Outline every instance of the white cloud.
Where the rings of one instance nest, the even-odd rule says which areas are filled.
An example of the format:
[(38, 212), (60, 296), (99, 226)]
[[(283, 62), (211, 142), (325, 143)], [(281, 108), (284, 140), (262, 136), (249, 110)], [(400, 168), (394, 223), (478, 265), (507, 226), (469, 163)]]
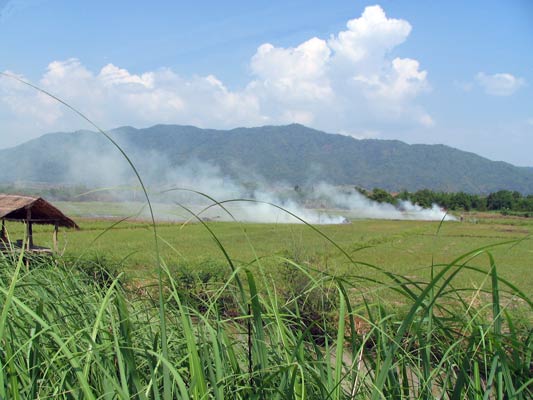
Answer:
[(258, 78), (249, 86), (253, 90), (260, 86), (276, 97), (283, 97), (288, 96), (292, 99), (317, 100), (329, 97), (333, 94), (326, 75), (326, 69), (331, 52), (325, 41), (316, 38), (312, 38), (295, 48), (277, 48), (270, 44), (264, 44), (260, 46), (251, 61), (251, 67), (253, 74)]
[(392, 62), (392, 68), (387, 72), (381, 75), (376, 73), (367, 76), (363, 75), (356, 75), (353, 79), (366, 85), (369, 90), (367, 92), (369, 96), (381, 98), (384, 100), (401, 100), (405, 98), (413, 97), (428, 88), (426, 79), (427, 75), (427, 71), (419, 71), (419, 64), (417, 60), (395, 58)]
[(407, 21), (389, 18), (387, 18), (383, 9), (379, 6), (366, 7), (361, 17), (348, 21), (347, 26), (348, 30), (339, 32), (337, 36), (332, 36), (329, 41), (329, 45), (336, 53), (336, 58), (343, 58), (347, 60), (351, 63), (367, 63), (372, 60), (375, 64), (380, 64), (384, 56), (396, 46), (404, 42), (408, 36), (411, 30), (411, 26)]
[(259, 98), (262, 112), (270, 122), (290, 122), (288, 116), (305, 114), (310, 124), (327, 130), (350, 131), (354, 129), (367, 129), (366, 124), (380, 122), (398, 122), (427, 127), (433, 125), (431, 116), (414, 103), (417, 96), (429, 89), (426, 71), (420, 70), (419, 61), (409, 58), (389, 57), (391, 50), (406, 40), (411, 30), (410, 24), (406, 21), (388, 18), (380, 6), (372, 6), (365, 9), (361, 17), (348, 21), (346, 30), (330, 37), (327, 41), (315, 37), (294, 48), (279, 48), (269, 44), (261, 45), (252, 59), (251, 69), (256, 78), (248, 85), (247, 90)]
[(520, 88), (525, 85), (524, 79), (516, 77), (508, 73), (498, 73), (491, 75), (479, 71), (475, 78), (477, 82), (487, 94), (497, 96), (509, 96), (515, 93)]
[[(177, 123), (220, 128), (298, 122), (331, 132), (374, 132), (384, 124), (399, 123), (403, 126), (428, 127), (435, 125), (432, 117), (416, 102), (420, 94), (429, 90), (426, 71), (422, 70), (418, 61), (412, 58), (390, 57), (391, 50), (408, 39), (412, 26), (406, 21), (387, 17), (381, 6), (366, 7), (360, 17), (347, 21), (347, 28), (326, 40), (314, 37), (294, 47), (277, 47), (269, 43), (261, 44), (250, 60), (251, 80), (242, 90), (231, 90), (214, 75), (185, 78), (166, 68), (138, 73), (133, 73), (114, 64), (107, 64), (98, 71), (90, 71), (78, 58), (51, 62), (37, 85), (62, 98), (85, 113), (100, 125), (108, 128), (124, 125), (144, 126), (159, 123)], [(10, 119), (12, 128), (20, 137), (12, 140), (13, 144), (43, 131), (78, 129), (79, 121), (67, 110), (44, 96), (5, 78), (0, 79), (0, 116), (3, 120)]]
[(154, 87), (154, 73), (146, 73), (141, 76), (137, 75), (131, 74), (126, 70), (117, 67), (112, 64), (108, 64), (101, 70), (100, 75), (105, 86), (106, 85), (114, 85), (127, 84), (129, 83), (134, 84), (138, 84), (150, 89)]
[[(106, 65), (97, 73), (90, 71), (77, 59), (50, 62), (46, 72), (38, 83), (40, 87), (60, 97), (102, 126), (108, 128), (124, 125), (142, 126), (158, 123), (189, 123), (201, 126), (213, 125), (226, 127), (244, 124), (258, 124), (262, 122), (259, 116), (256, 99), (244, 92), (230, 92), (215, 76), (195, 77), (187, 80), (182, 78), (169, 69), (162, 69), (137, 75), (111, 64)], [(0, 81), (0, 105), (5, 104), (9, 109), (10, 115), (4, 115), (7, 109), (0, 106), (0, 115), (5, 120), (13, 120), (13, 130), (23, 137), (25, 131), (34, 131), (67, 130), (80, 128), (80, 122), (74, 115), (59, 104), (48, 97), (10, 79), (3, 77)], [(14, 137), (10, 137), (13, 143), (17, 142)]]

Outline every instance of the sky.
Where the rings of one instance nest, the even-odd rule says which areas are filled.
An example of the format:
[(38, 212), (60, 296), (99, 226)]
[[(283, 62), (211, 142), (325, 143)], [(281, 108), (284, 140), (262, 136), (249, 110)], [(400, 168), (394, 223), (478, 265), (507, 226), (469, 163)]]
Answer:
[[(106, 130), (126, 125), (142, 128), (160, 123), (188, 124), (206, 128), (228, 129), (236, 127), (299, 123), (331, 133), (340, 133), (358, 138), (395, 139), (410, 143), (443, 144), (521, 166), (533, 166), (533, 0), (439, 1), (390, 0), (378, 2), (356, 1), (207, 1), (187, 2), (165, 1), (120, 1), (0, 0), (0, 71), (32, 83), (68, 102)], [(2, 74), (0, 78), (0, 148), (10, 147), (47, 133), (90, 128), (88, 124), (58, 102)]]

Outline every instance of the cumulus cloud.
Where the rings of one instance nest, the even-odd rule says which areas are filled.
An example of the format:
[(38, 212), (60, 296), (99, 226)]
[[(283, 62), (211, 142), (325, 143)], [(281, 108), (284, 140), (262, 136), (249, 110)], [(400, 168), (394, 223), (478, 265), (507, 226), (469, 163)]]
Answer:
[(251, 68), (255, 78), (246, 89), (258, 96), (266, 118), (278, 122), (288, 122), (291, 117), (304, 115), (306, 122), (320, 128), (339, 131), (352, 130), (354, 126), (374, 130), (370, 125), (376, 122), (399, 122), (428, 127), (434, 124), (433, 119), (420, 107), (415, 105), (416, 97), (430, 89), (426, 71), (422, 70), (418, 61), (410, 58), (390, 57), (390, 51), (406, 40), (411, 30), (411, 25), (406, 21), (388, 18), (380, 6), (372, 6), (366, 8), (360, 17), (348, 21), (344, 30), (326, 40), (313, 38), (293, 48), (280, 48), (269, 44), (261, 45), (252, 59)]
[(412, 29), (410, 24), (406, 21), (397, 19), (387, 18), (383, 9), (379, 6), (371, 6), (366, 8), (360, 18), (349, 20), (347, 24), (347, 30), (339, 32), (337, 36), (332, 36), (329, 41), (329, 45), (335, 52), (335, 57), (339, 59), (344, 59), (352, 63), (363, 63), (374, 67), (380, 65), (384, 56), (396, 46), (404, 42)]
[[(430, 89), (427, 73), (416, 59), (391, 56), (391, 50), (408, 39), (412, 27), (407, 21), (388, 17), (380, 6), (366, 7), (360, 17), (348, 21), (344, 30), (324, 39), (313, 37), (293, 47), (280, 47), (269, 43), (261, 44), (249, 62), (250, 80), (244, 87), (233, 91), (214, 75), (184, 77), (167, 68), (139, 73), (134, 73), (112, 63), (105, 65), (98, 71), (93, 71), (84, 66), (79, 59), (52, 61), (37, 84), (72, 104), (101, 125), (108, 128), (124, 125), (144, 126), (159, 123), (173, 123), (222, 128), (298, 122), (329, 131), (344, 132), (375, 132), (380, 130), (380, 124), (400, 123), (405, 126), (430, 127), (436, 123), (417, 101), (420, 95)], [(79, 123), (72, 114), (46, 97), (0, 76), (0, 118), (13, 121), (4, 126), (4, 132), (16, 132), (21, 138), (52, 130), (67, 130), (79, 128)]]
[(259, 47), (251, 62), (251, 69), (258, 79), (249, 86), (252, 91), (260, 85), (271, 94), (280, 98), (288, 96), (292, 100), (319, 100), (326, 99), (333, 94), (329, 82), (326, 70), (330, 57), (331, 52), (325, 41), (315, 37), (294, 48), (277, 48), (270, 44), (264, 44)]
[(514, 76), (508, 73), (498, 73), (490, 75), (480, 71), (475, 77), (476, 81), (487, 94), (497, 96), (509, 96), (513, 94), (525, 84), (525, 80)]
[[(225, 87), (223, 83), (211, 75), (185, 79), (168, 69), (162, 69), (137, 75), (112, 64), (105, 65), (101, 70), (95, 73), (89, 70), (77, 58), (61, 61), (55, 61), (49, 64), (47, 70), (37, 84), (42, 88), (56, 95), (81, 111), (102, 126), (110, 128), (122, 125), (133, 125), (142, 126), (159, 123), (187, 123), (203, 127), (212, 125), (224, 127), (248, 124), (259, 124), (263, 122), (260, 118), (256, 98), (245, 92), (232, 92)], [(6, 77), (0, 77), (0, 116), (5, 121), (12, 121), (12, 128), (4, 126), (4, 132), (8, 132), (8, 139), (13, 139), (13, 132), (22, 135), (35, 135), (35, 131), (67, 130), (80, 128), (80, 121), (62, 106), (48, 97)]]

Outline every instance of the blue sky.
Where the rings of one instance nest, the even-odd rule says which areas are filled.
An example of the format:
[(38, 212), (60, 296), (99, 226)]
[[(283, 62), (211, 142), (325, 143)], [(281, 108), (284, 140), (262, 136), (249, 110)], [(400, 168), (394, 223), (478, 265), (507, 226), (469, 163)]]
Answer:
[[(533, 166), (533, 4), (530, 0), (429, 2), (425, 1), (284, 1), (174, 2), (94, 1), (0, 0), (0, 70), (22, 77), (64, 98), (107, 129), (126, 124), (141, 127), (161, 123), (193, 124), (204, 127), (225, 128), (297, 122), (326, 131), (346, 134), (359, 138), (397, 139), (411, 143), (442, 143), (512, 164)], [(11, 80), (0, 77), (0, 138), (5, 146), (12, 146), (47, 132), (79, 129), (88, 127), (62, 107)]]

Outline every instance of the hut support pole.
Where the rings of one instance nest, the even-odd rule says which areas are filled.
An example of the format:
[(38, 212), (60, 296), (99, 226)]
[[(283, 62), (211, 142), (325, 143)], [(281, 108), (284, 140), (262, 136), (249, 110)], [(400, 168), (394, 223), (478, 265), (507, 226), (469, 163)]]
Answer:
[(54, 252), (57, 252), (58, 250), (58, 231), (59, 227), (57, 221), (54, 226), (53, 239), (53, 244)]
[(27, 249), (30, 250), (33, 246), (33, 234), (31, 218), (31, 208), (28, 208), (27, 211), (27, 241), (28, 239), (27, 245)]
[(0, 234), (0, 241), (6, 241), (7, 239), (7, 237), (5, 225), (5, 221), (6, 220), (2, 219), (2, 224)]

